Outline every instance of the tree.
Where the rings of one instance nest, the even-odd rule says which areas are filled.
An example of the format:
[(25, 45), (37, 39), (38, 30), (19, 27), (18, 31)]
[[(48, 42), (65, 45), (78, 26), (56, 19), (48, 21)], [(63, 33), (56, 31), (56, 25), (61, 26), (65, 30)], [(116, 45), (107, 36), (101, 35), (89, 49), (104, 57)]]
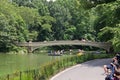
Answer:
[[(114, 50), (117, 52), (119, 52), (120, 50), (119, 51), (120, 43), (119, 45), (120, 39), (120, 35), (119, 37), (120, 33), (120, 17), (118, 15), (120, 10), (119, 5), (119, 1), (115, 1), (117, 2), (112, 3), (106, 6), (110, 6), (109, 7), (110, 10), (106, 13), (108, 13), (106, 19), (105, 23), (106, 22), (105, 28), (104, 26), (102, 29), (100, 29), (101, 32), (99, 34), (99, 38), (103, 41), (108, 41), (112, 42)], [(108, 8), (107, 9), (108, 11)]]
[[(101, 30), (101, 33), (99, 33), (99, 37), (100, 36), (103, 38), (102, 39), (106, 40), (105, 39), (110, 39), (105, 41), (107, 41), (112, 42), (114, 50), (116, 51), (114, 52), (119, 52), (120, 50), (119, 51), (120, 45), (120, 24), (117, 25), (119, 26), (114, 28), (110, 27), (106, 27)], [(103, 35), (104, 37), (105, 35), (106, 37), (107, 38), (103, 37), (102, 37)], [(109, 36), (111, 37), (108, 37), (107, 36)]]
[(1, 47), (0, 49), (3, 50), (8, 51), (14, 47), (15, 45), (14, 46), (14, 41), (26, 41), (27, 37), (27, 30), (24, 22), (22, 18), (19, 14), (16, 13), (16, 7), (15, 5), (11, 5), (9, 2), (5, 1), (0, 1), (0, 8), (1, 6), (0, 11), (0, 33), (1, 31), (0, 38), (0, 44), (1, 42), (0, 47)]
[(64, 40), (63, 39), (65, 40), (68, 39), (72, 39), (73, 37), (73, 36), (75, 29), (74, 24), (73, 26), (70, 22), (72, 17), (71, 15), (68, 7), (64, 5), (64, 3), (63, 2), (65, 1), (56, 1), (54, 2), (49, 2), (48, 8), (50, 12), (50, 15), (56, 19), (56, 22), (51, 25), (53, 25), (52, 28), (53, 34), (52, 32), (54, 39), (60, 40)]

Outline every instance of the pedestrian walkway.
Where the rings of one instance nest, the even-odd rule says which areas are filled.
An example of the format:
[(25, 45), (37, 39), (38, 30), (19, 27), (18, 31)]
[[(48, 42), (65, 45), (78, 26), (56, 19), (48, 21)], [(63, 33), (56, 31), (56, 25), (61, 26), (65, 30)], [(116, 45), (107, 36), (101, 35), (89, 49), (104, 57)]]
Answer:
[(52, 77), (50, 80), (104, 80), (104, 79), (106, 75), (104, 74), (103, 65), (105, 64), (109, 64), (111, 60), (112, 59), (97, 59), (89, 61), (88, 61), (84, 63), (76, 65), (65, 70)]

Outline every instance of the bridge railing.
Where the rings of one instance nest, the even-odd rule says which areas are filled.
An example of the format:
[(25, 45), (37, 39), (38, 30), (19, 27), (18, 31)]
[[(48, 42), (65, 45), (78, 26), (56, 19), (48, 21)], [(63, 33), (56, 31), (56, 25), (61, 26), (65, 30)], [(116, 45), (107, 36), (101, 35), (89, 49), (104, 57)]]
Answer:
[(66, 44), (71, 45), (69, 44), (73, 45), (71, 44), (76, 45), (95, 45), (95, 44), (103, 46), (102, 45), (112, 46), (111, 45), (111, 43), (105, 42), (98, 42), (84, 41), (76, 41), (78, 40), (71, 41), (67, 40), (69, 41), (55, 41), (41, 42), (33, 42), (29, 43), (31, 42), (18, 43), (16, 44), (19, 46), (36, 46), (49, 45), (68, 45)]

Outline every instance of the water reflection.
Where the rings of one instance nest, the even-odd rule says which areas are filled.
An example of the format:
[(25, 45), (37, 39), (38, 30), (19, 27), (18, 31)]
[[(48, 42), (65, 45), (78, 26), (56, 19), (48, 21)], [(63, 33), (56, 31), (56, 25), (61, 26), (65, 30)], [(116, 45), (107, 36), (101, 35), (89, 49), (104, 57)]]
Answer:
[(51, 56), (51, 57), (47, 55), (40, 54), (36, 54), (22, 55), (8, 54), (0, 54), (0, 76), (3, 75), (5, 75), (11, 73), (15, 73), (17, 71), (22, 71), (32, 69), (39, 68), (40, 66), (41, 65), (54, 59), (56, 58), (54, 57)]

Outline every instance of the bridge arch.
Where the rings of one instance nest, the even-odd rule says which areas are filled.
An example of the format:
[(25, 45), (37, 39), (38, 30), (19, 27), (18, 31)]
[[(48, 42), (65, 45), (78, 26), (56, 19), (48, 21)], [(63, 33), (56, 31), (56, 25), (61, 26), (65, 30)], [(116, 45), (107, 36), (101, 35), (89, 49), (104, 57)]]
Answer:
[(19, 46), (23, 46), (28, 48), (28, 52), (31, 52), (40, 47), (50, 46), (61, 45), (77, 45), (90, 46), (101, 48), (109, 52), (111, 47), (112, 47), (112, 44), (107, 42), (98, 42), (84, 41), (74, 40), (72, 41), (68, 40), (66, 41), (54, 41), (40, 42), (32, 42), (28, 43), (30, 42), (26, 43), (20, 43), (16, 44)]

